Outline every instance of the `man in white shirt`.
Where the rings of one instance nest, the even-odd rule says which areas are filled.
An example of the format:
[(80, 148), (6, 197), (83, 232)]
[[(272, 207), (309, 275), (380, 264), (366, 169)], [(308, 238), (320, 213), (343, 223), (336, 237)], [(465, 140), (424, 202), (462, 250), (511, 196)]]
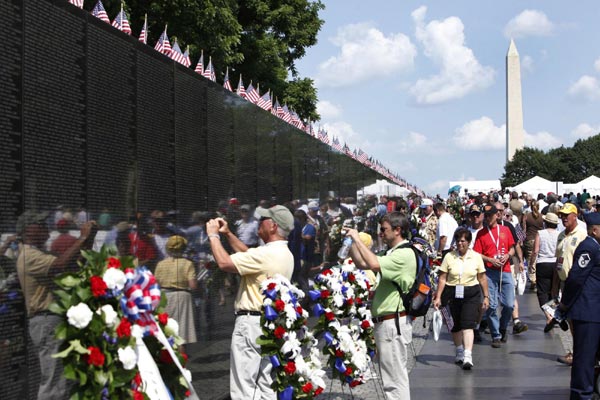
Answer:
[(453, 235), (458, 226), (456, 221), (453, 216), (446, 212), (446, 206), (442, 203), (438, 203), (434, 205), (434, 212), (438, 219), (435, 247), (436, 248), (438, 257), (442, 257), (451, 250), (451, 244)]

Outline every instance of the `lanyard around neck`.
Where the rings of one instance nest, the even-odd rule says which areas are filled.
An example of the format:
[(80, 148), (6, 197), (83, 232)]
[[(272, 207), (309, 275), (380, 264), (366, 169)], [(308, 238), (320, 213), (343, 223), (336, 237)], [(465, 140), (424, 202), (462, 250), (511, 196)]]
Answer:
[(498, 223), (497, 226), (497, 241), (494, 237), (488, 225), (487, 229), (494, 244), (496, 248), (496, 252), (497, 251), (499, 250), (500, 240), (500, 229)]

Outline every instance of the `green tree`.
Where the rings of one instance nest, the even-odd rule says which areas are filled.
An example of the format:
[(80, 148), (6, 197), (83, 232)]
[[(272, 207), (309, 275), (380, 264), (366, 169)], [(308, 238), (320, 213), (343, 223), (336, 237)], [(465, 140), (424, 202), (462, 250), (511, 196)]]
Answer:
[(526, 147), (516, 152), (512, 160), (505, 165), (505, 171), (501, 179), (501, 183), (503, 187), (510, 187), (515, 186), (537, 175), (547, 179), (552, 179), (552, 164), (549, 157), (541, 150)]
[[(149, 45), (154, 45), (167, 23), (169, 38), (176, 37), (183, 51), (189, 45), (192, 62), (194, 65), (203, 49), (206, 63), (210, 55), (219, 79), (222, 79), (225, 69), (229, 67), (232, 86), (236, 86), (241, 73), (246, 87), (252, 80), (255, 87), (259, 82), (262, 93), (269, 90), (279, 97), (280, 102), (286, 102), (303, 118), (319, 119), (316, 110), (317, 98), (313, 80), (299, 79), (296, 62), (305, 55), (306, 49), (317, 43), (317, 35), (323, 23), (318, 12), (325, 7), (320, 0), (153, 0), (126, 0), (125, 5), (134, 35), (138, 36), (144, 21), (144, 14), (148, 15)], [(105, 0), (104, 4), (110, 18), (114, 18), (121, 6), (121, 2), (116, 0)], [(86, 0), (85, 8), (90, 10), (95, 6), (96, 0)]]

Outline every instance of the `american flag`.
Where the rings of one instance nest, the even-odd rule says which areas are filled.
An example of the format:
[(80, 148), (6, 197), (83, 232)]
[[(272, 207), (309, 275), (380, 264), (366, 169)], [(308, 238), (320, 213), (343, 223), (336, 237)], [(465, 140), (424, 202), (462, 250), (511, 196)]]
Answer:
[(324, 143), (329, 144), (330, 142), (327, 132), (327, 131), (323, 130), (325, 129), (319, 128), (318, 135), (319, 135), (319, 139)]
[(297, 113), (295, 111), (291, 111), (290, 113), (292, 118), (291, 123), (293, 125), (299, 129), (303, 130), (304, 129), (304, 125)]
[(110, 20), (106, 12), (101, 0), (99, 0), (95, 6), (92, 11), (92, 15), (96, 17), (109, 24), (110, 24)]
[(342, 146), (337, 137), (334, 137), (333, 140), (331, 147), (336, 150), (338, 151), (342, 151)]
[(185, 65), (185, 60), (184, 56), (181, 51), (180, 47), (178, 43), (176, 38), (172, 46), (170, 54), (170, 58), (179, 63)]
[(186, 49), (186, 50), (183, 55), (184, 59), (183, 65), (189, 68), (191, 64), (191, 62), (189, 54), (189, 45)]
[(270, 92), (267, 92), (258, 100), (257, 105), (261, 108), (265, 110), (270, 111), (272, 107), (272, 101), (270, 96)]
[(357, 156), (357, 160), (362, 163), (364, 164), (367, 160), (368, 158), (367, 154), (360, 149), (359, 150)]
[(213, 58), (209, 57), (209, 61), (208, 65), (203, 74), (204, 77), (214, 82), (216, 81), (216, 76), (212, 63), (212, 59)]
[(311, 136), (313, 136), (313, 129), (312, 124), (309, 119), (305, 125), (304, 129), (305, 133)]
[(170, 42), (168, 38), (167, 32), (167, 28), (165, 25), (165, 28), (154, 48), (154, 49), (163, 54), (170, 56), (171, 52), (171, 47)]
[(240, 73), (238, 85), (236, 90), (236, 94), (243, 98), (247, 97), (246, 96), (246, 93), (242, 79), (242, 75)]
[(112, 26), (116, 28), (129, 35), (131, 35), (132, 32), (126, 15), (123, 9), (123, 6), (121, 6), (121, 10), (117, 15), (113, 21)]
[(227, 67), (226, 72), (224, 79), (223, 87), (228, 90), (231, 91), (233, 91), (229, 78), (228, 69)]
[(69, 3), (74, 5), (80, 8), (83, 8), (83, 5), (84, 1), (82, 0), (69, 0)]
[(279, 103), (278, 102), (277, 97), (273, 106), (271, 109), (271, 113), (276, 116), (279, 116), (279, 110), (282, 109)]
[(197, 64), (195, 68), (195, 72), (201, 75), (203, 75), (204, 71), (203, 51), (202, 49), (201, 54), (201, 55)]
[(285, 104), (282, 109), (283, 110), (282, 117), (281, 117), (285, 122), (290, 123), (291, 123), (292, 119), (289, 109), (287, 106), (287, 104)]
[(145, 20), (145, 21), (138, 40), (143, 43), (146, 44), (147, 44), (147, 15), (146, 13)]
[(251, 82), (247, 88), (246, 91), (246, 99), (251, 102), (255, 104), (257, 103), (260, 98), (259, 94), (258, 93), (254, 88)]
[(350, 156), (352, 154), (349, 147), (348, 147), (346, 143), (345, 143), (342, 150), (345, 154)]

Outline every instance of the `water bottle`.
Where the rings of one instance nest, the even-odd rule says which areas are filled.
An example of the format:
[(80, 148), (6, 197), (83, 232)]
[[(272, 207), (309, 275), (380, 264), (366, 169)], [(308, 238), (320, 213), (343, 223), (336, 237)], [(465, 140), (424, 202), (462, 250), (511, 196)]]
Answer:
[(343, 241), (342, 246), (338, 252), (337, 255), (339, 259), (345, 259), (348, 257), (350, 249), (352, 245), (353, 241), (351, 237), (347, 236), (346, 236)]

